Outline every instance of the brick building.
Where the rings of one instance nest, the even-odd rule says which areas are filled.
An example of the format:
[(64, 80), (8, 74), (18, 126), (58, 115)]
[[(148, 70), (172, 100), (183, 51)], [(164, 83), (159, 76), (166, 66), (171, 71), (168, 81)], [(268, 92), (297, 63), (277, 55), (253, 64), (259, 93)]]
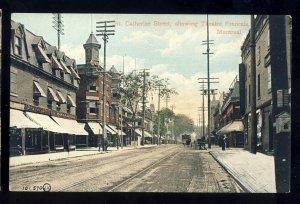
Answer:
[(85, 128), (89, 133), (89, 137), (88, 142), (89, 146), (98, 146), (101, 138), (103, 137), (102, 127), (103, 115), (104, 114), (106, 126), (107, 136), (108, 141), (112, 146), (117, 144), (116, 137), (118, 134), (116, 130), (116, 126), (119, 126), (118, 115), (118, 110), (116, 104), (113, 104), (112, 92), (112, 88), (113, 78), (110, 74), (110, 72), (105, 72), (105, 94), (105, 103), (104, 101), (105, 109), (105, 113), (101, 112), (103, 111), (102, 104), (103, 106), (103, 89), (104, 69), (100, 66), (99, 61), (99, 51), (101, 46), (98, 42), (93, 33), (91, 33), (87, 41), (83, 46), (85, 50), (85, 55), (86, 63), (78, 65), (78, 70), (81, 81), (77, 95), (77, 107), (78, 105), (77, 113), (78, 121), (86, 124)]
[(75, 145), (81, 142), (84, 143), (87, 133), (83, 128), (76, 120), (76, 93), (78, 89), (80, 81), (75, 60), (71, 59), (55, 47), (49, 44), (40, 36), (38, 36), (25, 29), (24, 25), (11, 21), (11, 40), (10, 47), (11, 51), (10, 82), (10, 139), (11, 145), (10, 149), (12, 154), (24, 154), (32, 152), (54, 151), (61, 150), (68, 148), (75, 148)]

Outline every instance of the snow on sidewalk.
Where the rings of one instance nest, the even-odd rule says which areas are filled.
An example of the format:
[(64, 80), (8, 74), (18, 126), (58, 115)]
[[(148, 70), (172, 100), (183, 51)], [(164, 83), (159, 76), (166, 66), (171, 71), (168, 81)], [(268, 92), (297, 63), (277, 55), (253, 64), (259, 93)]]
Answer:
[(237, 180), (250, 192), (255, 193), (276, 193), (275, 178), (274, 157), (260, 153), (254, 154), (240, 148), (232, 148), (222, 151), (220, 147), (214, 147), (210, 152), (213, 157)]
[[(76, 151), (64, 152), (58, 152), (42, 154), (31, 155), (19, 156), (10, 157), (9, 160), (9, 164), (11, 167), (14, 166), (29, 164), (33, 164), (50, 161), (62, 159), (91, 155), (99, 154), (103, 154), (102, 148), (100, 152), (99, 153), (98, 148), (87, 148), (83, 149), (77, 149)], [(121, 146), (118, 150), (116, 147), (108, 147), (108, 149), (105, 153), (121, 151), (126, 150), (134, 149), (133, 145), (121, 148)], [(146, 146), (140, 146), (136, 148), (146, 148), (155, 146), (157, 145), (148, 145)]]

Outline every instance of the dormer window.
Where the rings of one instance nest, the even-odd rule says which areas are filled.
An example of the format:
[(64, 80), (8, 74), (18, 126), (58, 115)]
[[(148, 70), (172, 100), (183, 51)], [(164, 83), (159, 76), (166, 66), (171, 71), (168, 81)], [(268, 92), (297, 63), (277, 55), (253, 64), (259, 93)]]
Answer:
[(36, 54), (38, 54), (38, 58), (40, 59), (42, 63), (51, 63), (51, 61), (47, 56), (45, 52), (45, 46), (42, 42), (42, 41), (38, 44), (37, 49), (38, 53)]
[(22, 49), (21, 36), (15, 35), (14, 42), (14, 54), (20, 55), (21, 57), (22, 53)]

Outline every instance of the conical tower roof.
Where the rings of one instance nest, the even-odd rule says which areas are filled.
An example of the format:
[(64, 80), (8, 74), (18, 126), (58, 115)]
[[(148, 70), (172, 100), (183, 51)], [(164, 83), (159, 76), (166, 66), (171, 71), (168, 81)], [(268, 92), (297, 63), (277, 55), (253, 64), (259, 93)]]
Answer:
[(88, 39), (85, 44), (99, 44), (94, 34), (92, 33), (91, 33)]

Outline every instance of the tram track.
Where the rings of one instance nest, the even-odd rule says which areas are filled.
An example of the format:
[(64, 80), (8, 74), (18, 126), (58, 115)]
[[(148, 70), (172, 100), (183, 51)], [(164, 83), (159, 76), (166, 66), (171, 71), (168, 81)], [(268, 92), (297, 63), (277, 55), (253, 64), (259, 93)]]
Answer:
[[(21, 170), (22, 172), (15, 170), (19, 175), (14, 174), (13, 177), (10, 177), (10, 182), (19, 181), (26, 178), (30, 178), (36, 176), (36, 170), (40, 176), (44, 175), (48, 175), (55, 172), (68, 170), (71, 168), (66, 164), (66, 160), (58, 163), (62, 163), (62, 166), (55, 161), (53, 161), (57, 164), (49, 164), (39, 166), (35, 166), (35, 168), (33, 168), (26, 170)], [(121, 155), (116, 155), (115, 154), (113, 158), (103, 158), (106, 160), (99, 160), (99, 163), (92, 163), (93, 167), (95, 167), (105, 165), (110, 163), (113, 161), (110, 159), (117, 159), (122, 157), (126, 157), (123, 159), (126, 159), (131, 156), (127, 156), (123, 154)], [(75, 161), (78, 162), (78, 165), (73, 165), (72, 167), (72, 171), (76, 170), (78, 168), (83, 168), (87, 169), (92, 165), (84, 165), (89, 163), (89, 161), (79, 160), (81, 161)], [(40, 169), (46, 167), (50, 167), (55, 169), (48, 170), (50, 169)]]
[[(112, 192), (118, 188), (124, 185), (144, 172), (148, 171), (149, 170), (154, 166), (169, 158), (179, 153), (177, 151), (174, 155), (174, 152), (172, 152), (167, 155), (161, 158), (153, 163), (149, 165), (141, 171), (133, 175), (128, 178), (123, 179), (117, 186), (106, 188), (108, 189), (103, 190), (103, 192)], [(80, 180), (81, 181), (74, 182), (70, 184), (60, 188), (54, 191), (60, 192), (63, 192), (73, 188), (81, 185), (92, 180), (99, 178), (101, 175), (97, 174), (95, 175), (93, 175)], [(109, 173), (117, 172), (124, 168), (124, 166), (130, 166), (130, 164), (123, 164), (125, 165), (120, 165), (112, 171)], [(163, 151), (162, 153), (164, 153), (173, 149), (173, 148)], [(134, 159), (131, 163), (133, 163), (132, 164), (136, 162)]]

